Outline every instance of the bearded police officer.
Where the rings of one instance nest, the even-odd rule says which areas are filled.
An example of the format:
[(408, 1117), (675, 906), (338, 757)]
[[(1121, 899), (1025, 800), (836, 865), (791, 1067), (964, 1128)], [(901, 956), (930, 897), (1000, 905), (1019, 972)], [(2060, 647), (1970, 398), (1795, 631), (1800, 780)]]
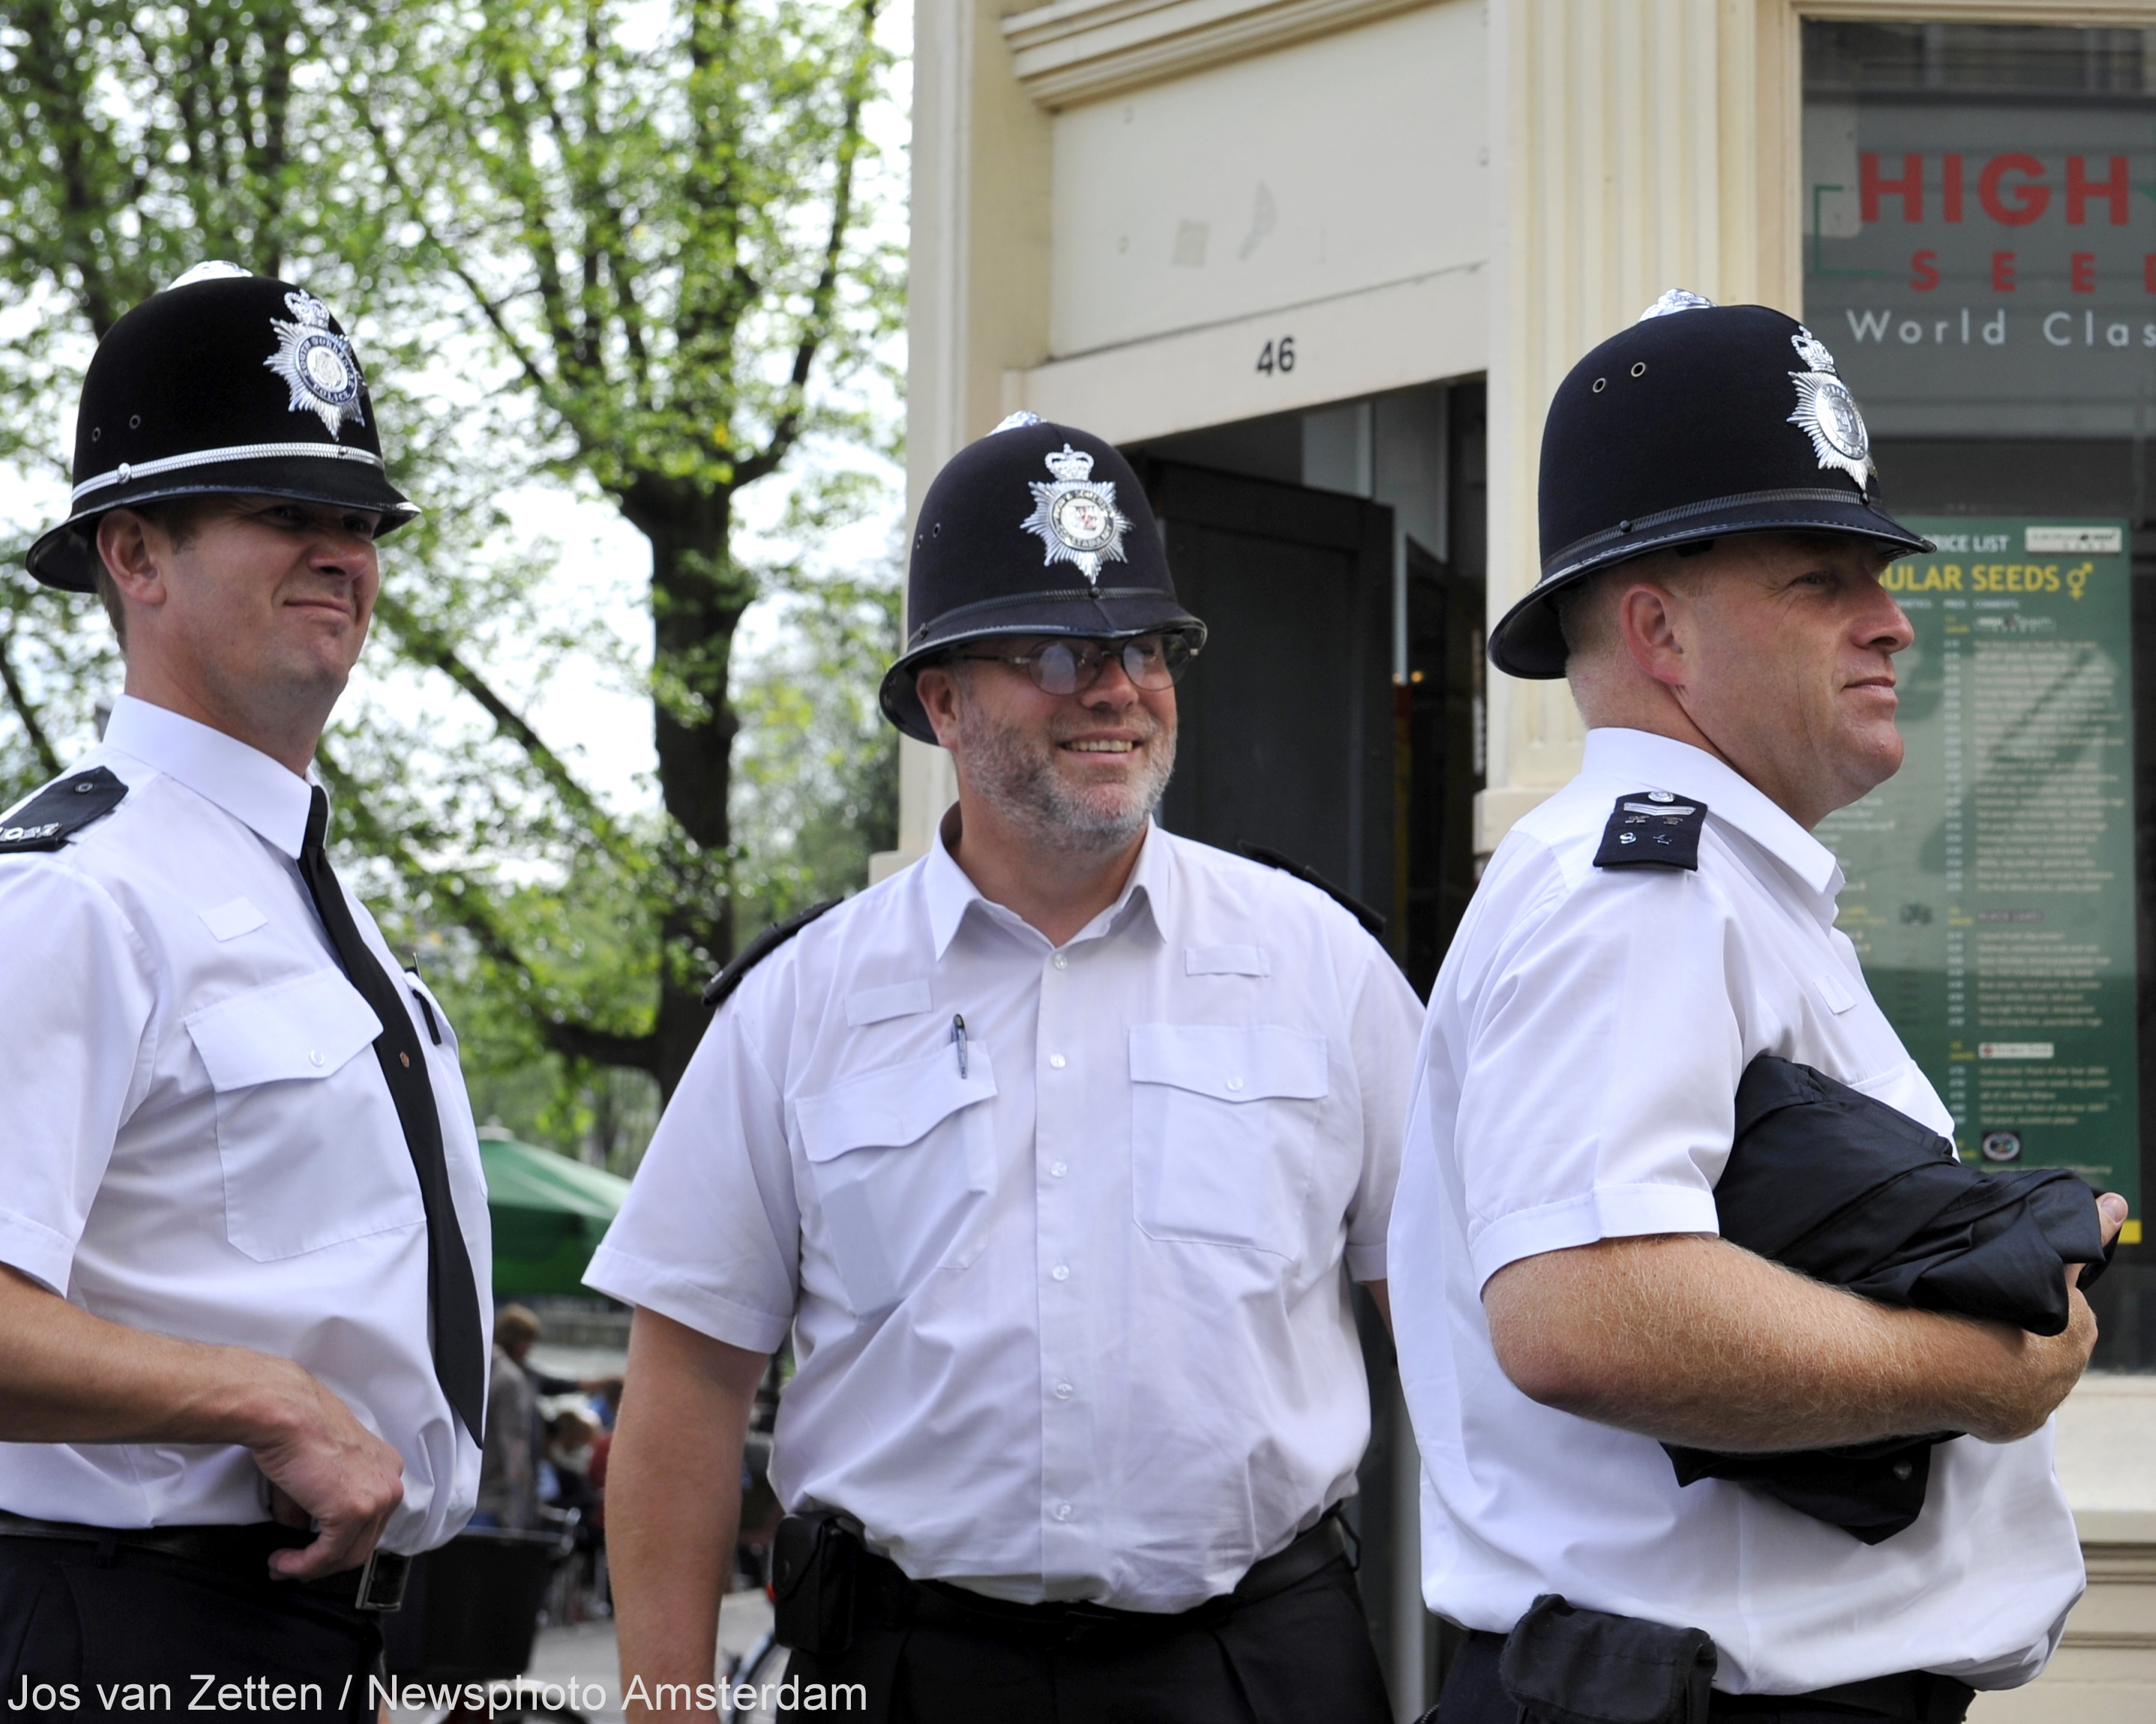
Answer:
[[(1573, 370), (1550, 408), (1541, 469), (1542, 581), (1492, 631), (1491, 662), (1515, 676), (1568, 679), (1589, 729), (1581, 775), (1517, 824), (1494, 854), (1434, 988), (1392, 1237), (1403, 1378), (1424, 1463), (1424, 1593), (1430, 1607), (1475, 1631), (1447, 1684), (1442, 1724), (1513, 1724), (1523, 1689), (1598, 1718), (1598, 1695), (1566, 1686), (1613, 1664), (1585, 1655), (1553, 1675), (1551, 1645), (1677, 1660), (1676, 1692), (1712, 1671), (1711, 1716), (1958, 1720), (1973, 1690), (2025, 1683), (2043, 1666), (2082, 1582), (2075, 1528), (2053, 1475), (2047, 1417), (2084, 1368), (2095, 1328), (2078, 1290), (2060, 1335), (1873, 1304), (1717, 1239), (1715, 1183), (1731, 1152), (1738, 1080), (1761, 1054), (1801, 1063), (1949, 1137), (1954, 1122), (1870, 996), (1851, 940), (1834, 928), (1840, 870), (1811, 829), (1898, 768), (1894, 659), (1912, 637), (1878, 577), (1889, 555), (1928, 546), (1881, 511), (1863, 420), (1825, 346), (1781, 313), (1672, 294)], [(1872, 1543), (1734, 1478), (1681, 1484), (1661, 1442), (1734, 1452), (1812, 1449), (1943, 1431), (1914, 1524)], [(2102, 1230), (2115, 1233), (2124, 1203), (2105, 1198)]]
[(901, 729), (952, 753), (960, 790), (927, 859), (805, 926), (730, 988), (588, 1279), (639, 1307), (609, 1488), (609, 1533), (630, 1701), (712, 1680), (714, 1624), (739, 1500), (741, 1434), (767, 1357), (792, 1329), (798, 1367), (781, 1403), (771, 1476), (791, 1515), (777, 1543), (779, 1623), (803, 1708), (859, 1682), (874, 1715), (901, 1721), (1163, 1724), (1389, 1716), (1336, 1516), (1368, 1439), (1368, 1398), (1346, 1277), (1384, 1290), (1383, 1246), (1419, 1007), (1398, 971), (1348, 909), (1301, 879), (1179, 839), (1148, 824), (1174, 764), (1177, 681), (1206, 634), (1178, 602), (1143, 493), (1116, 450), (1088, 433), (1020, 416), (955, 457), (925, 498), (911, 552), (909, 645), (883, 685), (883, 710)]
[(475, 1138), (446, 1019), (417, 977), (401, 973), (365, 908), (342, 890), (324, 854), (327, 801), (309, 770), (321, 731), (362, 648), (378, 584), (376, 539), (417, 513), (386, 478), (372, 403), (349, 341), (324, 303), (290, 284), (204, 264), (119, 320), (94, 355), (80, 400), (72, 514), (33, 546), (28, 566), (48, 586), (100, 593), (122, 639), (126, 680), (100, 747), (0, 823), (0, 933), (12, 983), (0, 995), (0, 1089), (9, 1099), (0, 1163), (0, 1652), (7, 1696), (76, 1718), (183, 1708), (205, 1691), (314, 1716), (372, 1717), (367, 1681), (406, 1559), (459, 1529), (475, 1500), (484, 1390), (488, 1229)]

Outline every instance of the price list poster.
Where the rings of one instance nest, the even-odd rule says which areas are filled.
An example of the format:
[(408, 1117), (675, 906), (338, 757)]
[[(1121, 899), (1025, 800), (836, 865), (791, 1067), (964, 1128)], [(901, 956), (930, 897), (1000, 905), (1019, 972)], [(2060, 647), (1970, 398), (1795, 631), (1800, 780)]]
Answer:
[(1982, 1167), (2064, 1167), (2130, 1199), (2127, 1241), (2140, 1238), (2128, 560), (2125, 522), (1959, 517), (1906, 520), (1939, 546), (1935, 554), (1897, 560), (1881, 577), (1914, 625), (1915, 644), (1896, 659), (1906, 761), (1897, 776), (1820, 827), (1846, 875), (1839, 916), (1882, 1009), (1953, 1112), (1961, 1158)]

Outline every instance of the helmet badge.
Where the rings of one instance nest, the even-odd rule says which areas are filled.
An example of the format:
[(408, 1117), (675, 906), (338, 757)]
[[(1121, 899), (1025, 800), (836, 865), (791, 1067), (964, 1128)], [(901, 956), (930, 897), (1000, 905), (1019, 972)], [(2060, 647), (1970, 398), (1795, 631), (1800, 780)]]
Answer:
[(347, 340), (331, 329), (328, 307), (309, 293), (300, 291), (285, 294), (285, 303), (297, 321), (270, 319), (279, 341), (278, 351), (263, 362), (289, 384), (290, 411), (312, 410), (332, 437), (339, 436), (346, 422), (365, 423), (359, 399), (364, 383)]
[(1806, 369), (1789, 374), (1797, 388), (1797, 407), (1788, 419), (1810, 436), (1820, 469), (1838, 469), (1851, 475), (1861, 490), (1867, 486), (1871, 470), (1868, 434), (1852, 394), (1837, 375), (1831, 352), (1801, 325), (1789, 340)]
[(1091, 585), (1097, 586), (1100, 567), (1104, 561), (1125, 562), (1122, 540), (1132, 524), (1115, 505), (1115, 484), (1090, 480), (1095, 457), (1066, 444), (1044, 459), (1055, 480), (1052, 483), (1028, 482), (1036, 505), (1032, 514), (1021, 523), (1022, 529), (1039, 536), (1046, 548), (1044, 567), (1064, 562), (1075, 564)]

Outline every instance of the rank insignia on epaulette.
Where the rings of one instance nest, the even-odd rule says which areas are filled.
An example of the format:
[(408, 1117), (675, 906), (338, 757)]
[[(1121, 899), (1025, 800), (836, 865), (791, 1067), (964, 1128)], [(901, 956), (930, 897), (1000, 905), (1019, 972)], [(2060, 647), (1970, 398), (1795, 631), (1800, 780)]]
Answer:
[(1647, 791), (1620, 797), (1608, 824), (1594, 863), (1599, 867), (1659, 866), (1696, 870), (1698, 865), (1698, 847), (1707, 810), (1706, 804), (1661, 791)]
[(128, 794), (127, 786), (105, 767), (97, 767), (60, 778), (44, 788), (23, 806), (0, 818), (0, 854), (56, 850), (72, 835), (112, 811)]

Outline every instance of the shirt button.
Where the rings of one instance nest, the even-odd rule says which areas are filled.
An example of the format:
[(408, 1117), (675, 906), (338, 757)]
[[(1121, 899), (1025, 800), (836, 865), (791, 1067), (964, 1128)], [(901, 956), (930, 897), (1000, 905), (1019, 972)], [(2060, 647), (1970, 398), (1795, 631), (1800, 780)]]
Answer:
[(308, 1057), (311, 1065), (319, 1067), (324, 1064), (324, 1056), (318, 1051), (311, 1049)]
[(1067, 1522), (1073, 1517), (1073, 1506), (1065, 1501), (1057, 1505), (1055, 1511), (1055, 1517), (1058, 1521)]
[(1059, 1282), (1067, 1281), (1070, 1275), (1070, 1270), (1067, 1265), (1058, 1265), (1051, 1271), (1053, 1279)]
[(1053, 967), (1058, 970), (1067, 970), (1068, 963), (1067, 957), (1059, 951), (1052, 956), (1051, 961)]
[(1066, 1065), (1065, 1057), (1058, 1054), (1050, 1055), (1049, 1062), (1051, 1068), (1060, 1070)]
[(1243, 1080), (1238, 1077), (1230, 1077), (1226, 1081), (1226, 1087), (1230, 1092), (1240, 1091), (1243, 1087)]
[(1052, 1176), (1060, 1178), (1065, 1177), (1067, 1172), (1067, 1162), (1059, 1160), (1051, 1164), (1050, 1170)]
[(1069, 1400), (1075, 1393), (1074, 1386), (1066, 1381), (1055, 1385), (1054, 1393), (1059, 1400)]

